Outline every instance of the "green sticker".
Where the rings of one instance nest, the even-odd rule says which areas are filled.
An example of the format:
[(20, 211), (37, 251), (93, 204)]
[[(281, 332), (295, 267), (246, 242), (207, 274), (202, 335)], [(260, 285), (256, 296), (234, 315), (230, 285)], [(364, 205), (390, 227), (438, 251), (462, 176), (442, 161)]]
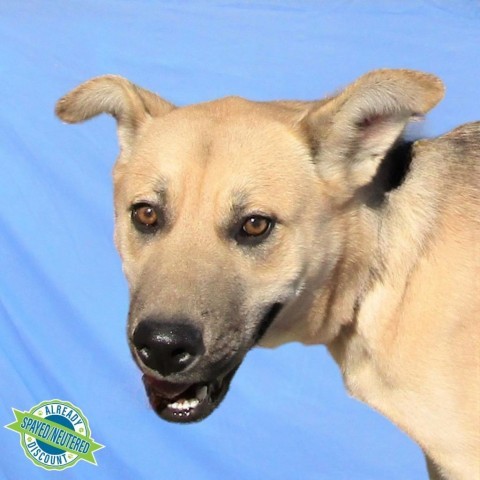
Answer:
[(93, 441), (88, 421), (81, 409), (68, 402), (55, 399), (40, 403), (28, 411), (13, 410), (16, 421), (4, 427), (20, 434), (20, 443), (27, 457), (36, 465), (48, 470), (61, 470), (72, 467), (81, 460), (97, 465), (94, 453), (105, 446)]

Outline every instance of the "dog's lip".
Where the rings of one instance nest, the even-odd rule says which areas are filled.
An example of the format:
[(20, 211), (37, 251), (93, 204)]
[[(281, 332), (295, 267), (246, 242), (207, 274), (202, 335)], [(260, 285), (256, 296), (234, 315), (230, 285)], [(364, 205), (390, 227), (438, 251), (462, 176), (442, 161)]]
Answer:
[(180, 423), (189, 423), (199, 421), (210, 415), (224, 398), (228, 390), (231, 381), (240, 364), (238, 364), (224, 374), (210, 381), (204, 381), (190, 384), (169, 382), (157, 379), (145, 374), (143, 380), (149, 401), (154, 411), (163, 419), (171, 422)]
[(175, 383), (163, 380), (160, 380), (145, 374), (143, 377), (143, 381), (147, 389), (153, 390), (159, 395), (163, 398), (168, 399), (173, 399), (177, 397), (186, 391), (192, 384), (179, 383)]
[(271, 305), (264, 316), (258, 327), (255, 335), (255, 339), (254, 343), (258, 344), (269, 328), (277, 317), (280, 312), (283, 308), (284, 304), (280, 302), (276, 302)]

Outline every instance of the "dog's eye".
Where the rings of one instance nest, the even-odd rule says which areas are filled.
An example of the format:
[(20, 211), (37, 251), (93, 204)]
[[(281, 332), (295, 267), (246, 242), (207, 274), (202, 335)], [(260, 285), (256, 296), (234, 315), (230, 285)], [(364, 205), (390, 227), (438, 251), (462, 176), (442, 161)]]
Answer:
[(157, 209), (153, 206), (149, 204), (145, 203), (141, 203), (133, 205), (131, 215), (132, 221), (135, 227), (140, 231), (144, 233), (153, 233), (158, 228), (159, 224), (159, 213)]
[(253, 215), (244, 219), (241, 224), (241, 227), (236, 236), (236, 241), (241, 244), (251, 245), (255, 245), (263, 241), (270, 233), (274, 224), (274, 220), (268, 217), (257, 215)]
[(269, 228), (271, 223), (269, 219), (265, 217), (259, 216), (252, 216), (245, 220), (242, 226), (242, 230), (246, 235), (256, 237), (265, 234)]

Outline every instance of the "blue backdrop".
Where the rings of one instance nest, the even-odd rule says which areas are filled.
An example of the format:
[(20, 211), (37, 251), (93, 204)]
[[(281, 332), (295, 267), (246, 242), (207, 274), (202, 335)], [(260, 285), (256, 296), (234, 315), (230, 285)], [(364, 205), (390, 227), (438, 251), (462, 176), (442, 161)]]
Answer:
[(274, 351), (258, 350), (251, 352), (233, 382), (231, 390), (221, 407), (203, 423), (188, 426), (168, 424), (158, 419), (148, 406), (138, 371), (130, 358), (125, 335), (128, 294), (112, 239), (112, 193), (110, 172), (118, 150), (114, 122), (105, 116), (80, 126), (66, 127), (53, 117), (54, 102), (65, 92), (90, 77), (106, 73), (119, 73), (181, 105), (235, 93), (252, 99), (319, 98), (371, 69), (382, 67), (407, 67), (436, 73), (447, 83), (447, 97), (431, 114), (424, 128), (428, 135), (439, 134), (462, 122), (480, 119), (480, 8), (478, 2), (454, 0), (347, 1), (239, 0), (181, 2), (170, 0), (1, 0), (0, 5), (0, 67), (1, 71), (0, 148), (0, 426), (13, 421), (12, 407), (26, 411), (41, 401), (59, 397), (80, 407), (89, 419), (95, 440), (106, 446), (96, 454), (98, 467), (84, 462), (60, 473), (41, 470), (24, 457), (17, 433), (0, 427), (0, 478), (11, 479), (220, 479), (425, 479), (424, 460), (418, 448), (388, 421), (346, 395), (337, 369), (323, 347), (285, 346)]

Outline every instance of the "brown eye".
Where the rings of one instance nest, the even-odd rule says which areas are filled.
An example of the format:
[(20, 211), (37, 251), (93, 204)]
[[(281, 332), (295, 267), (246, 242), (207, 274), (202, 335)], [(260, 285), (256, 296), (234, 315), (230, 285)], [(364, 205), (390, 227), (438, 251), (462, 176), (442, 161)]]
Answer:
[(247, 235), (256, 237), (262, 235), (269, 229), (270, 223), (269, 219), (259, 216), (254, 216), (247, 219), (244, 223), (242, 227), (243, 232)]
[(137, 204), (132, 207), (132, 212), (131, 217), (133, 223), (138, 230), (144, 233), (150, 233), (154, 232), (157, 228), (159, 224), (159, 215), (157, 210), (154, 206), (144, 203), (140, 203), (142, 204)]
[(274, 224), (274, 220), (265, 216), (257, 215), (252, 215), (242, 220), (241, 226), (236, 236), (237, 243), (248, 245), (257, 245), (267, 238)]

